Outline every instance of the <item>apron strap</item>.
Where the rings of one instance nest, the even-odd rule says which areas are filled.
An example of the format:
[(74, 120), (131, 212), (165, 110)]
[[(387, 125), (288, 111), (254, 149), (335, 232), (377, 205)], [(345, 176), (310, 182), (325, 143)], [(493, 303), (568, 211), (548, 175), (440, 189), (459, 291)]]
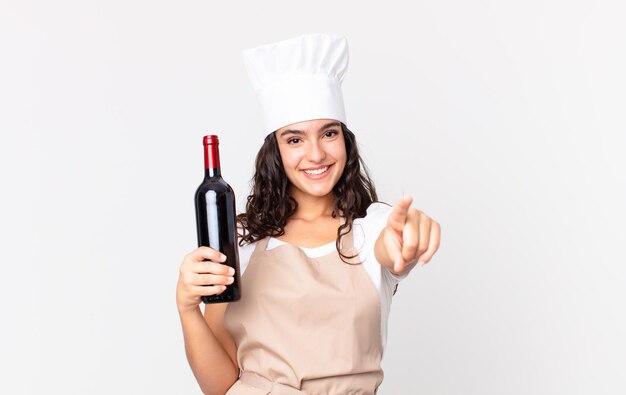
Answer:
[(262, 239), (257, 241), (256, 244), (255, 248), (253, 252), (253, 253), (265, 251), (269, 242), (270, 238), (271, 237), (267, 236), (266, 237)]

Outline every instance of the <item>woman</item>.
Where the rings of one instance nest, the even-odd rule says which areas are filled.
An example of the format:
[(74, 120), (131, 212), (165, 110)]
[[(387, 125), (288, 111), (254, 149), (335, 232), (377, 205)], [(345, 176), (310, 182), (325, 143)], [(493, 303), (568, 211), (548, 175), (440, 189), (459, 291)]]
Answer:
[[(243, 296), (239, 302), (205, 305), (204, 317), (199, 307), (200, 296), (218, 294), (233, 282), (234, 271), (224, 264), (224, 257), (217, 251), (203, 246), (186, 255), (180, 268), (177, 298), (188, 360), (204, 394), (374, 394), (384, 377), (380, 366), (386, 334), (386, 322), (393, 289), (419, 260), (423, 264), (429, 261), (439, 246), (440, 226), (423, 213), (410, 207), (411, 197), (404, 197), (392, 208), (377, 202), (376, 193), (359, 156), (354, 134), (346, 126), (342, 100), (338, 88), (347, 64), (347, 46), (343, 37), (324, 35), (306, 35), (294, 39), (249, 50), (247, 67), (252, 77), (265, 84), (259, 93), (263, 110), (265, 139), (257, 157), (252, 190), (245, 212), (238, 217), (243, 232), (240, 241), (240, 262)], [(296, 74), (284, 69), (275, 74), (267, 65), (286, 64), (294, 68), (294, 59), (302, 62)], [(320, 82), (320, 70), (330, 77)]]

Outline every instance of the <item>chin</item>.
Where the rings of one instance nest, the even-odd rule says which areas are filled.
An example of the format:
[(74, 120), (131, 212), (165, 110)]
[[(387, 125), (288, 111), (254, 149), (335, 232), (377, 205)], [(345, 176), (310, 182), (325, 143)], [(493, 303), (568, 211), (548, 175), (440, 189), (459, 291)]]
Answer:
[(296, 188), (298, 189), (305, 194), (316, 197), (324, 197), (330, 194), (332, 194), (333, 190), (333, 187), (324, 187), (316, 188), (304, 187), (300, 186)]
[(327, 191), (317, 191), (310, 193), (312, 195), (318, 197), (325, 197), (332, 193), (332, 189), (331, 189)]

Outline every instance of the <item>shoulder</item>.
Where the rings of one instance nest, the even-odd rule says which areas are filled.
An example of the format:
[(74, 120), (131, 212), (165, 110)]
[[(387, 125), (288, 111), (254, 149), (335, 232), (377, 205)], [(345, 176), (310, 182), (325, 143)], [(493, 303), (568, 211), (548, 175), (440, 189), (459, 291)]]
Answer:
[(382, 202), (373, 202), (367, 209), (365, 217), (355, 219), (354, 223), (361, 226), (364, 233), (369, 233), (378, 229), (379, 233), (385, 226), (387, 219), (393, 208), (393, 207), (386, 203)]
[(370, 205), (367, 210), (367, 216), (374, 216), (387, 215), (392, 211), (393, 207), (387, 203), (383, 202), (375, 202), (371, 204)]
[(386, 224), (388, 216), (392, 209), (392, 207), (385, 203), (381, 202), (373, 202), (368, 208), (365, 217), (355, 219), (353, 224), (354, 236), (354, 245), (360, 251), (362, 258), (373, 257), (374, 244), (380, 233), (384, 228)]
[(392, 206), (384, 202), (373, 202), (368, 208), (366, 214), (366, 218), (374, 219), (382, 217), (386, 218), (393, 208)]

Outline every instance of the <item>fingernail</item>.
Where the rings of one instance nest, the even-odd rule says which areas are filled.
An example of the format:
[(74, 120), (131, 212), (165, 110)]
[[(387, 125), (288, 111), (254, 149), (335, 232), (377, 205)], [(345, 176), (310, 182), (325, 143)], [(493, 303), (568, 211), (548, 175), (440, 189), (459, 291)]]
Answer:
[(222, 261), (226, 260), (226, 256), (223, 254), (221, 254), (220, 257)]
[(418, 259), (418, 262), (420, 266), (421, 267), (425, 265), (426, 263), (426, 262), (420, 259), (419, 261)]
[(234, 278), (232, 277), (228, 277), (227, 282), (229, 283), (227, 284), (232, 284), (234, 282)]
[(228, 273), (228, 274), (232, 276), (233, 274), (234, 276), (235, 272), (234, 268), (230, 267), (229, 266)]

